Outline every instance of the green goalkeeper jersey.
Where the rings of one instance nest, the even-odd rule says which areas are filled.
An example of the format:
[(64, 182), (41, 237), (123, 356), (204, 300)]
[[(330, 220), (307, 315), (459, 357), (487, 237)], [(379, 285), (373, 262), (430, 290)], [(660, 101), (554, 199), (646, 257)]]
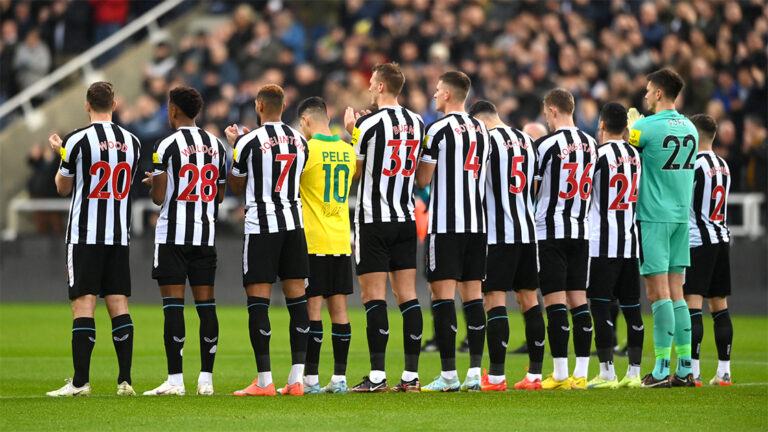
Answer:
[(641, 150), (642, 172), (638, 194), (637, 211), (637, 219), (642, 221), (674, 223), (688, 223), (693, 188), (694, 170), (698, 144), (698, 133), (691, 121), (675, 110), (664, 110), (654, 115), (639, 119), (631, 128), (629, 142)]

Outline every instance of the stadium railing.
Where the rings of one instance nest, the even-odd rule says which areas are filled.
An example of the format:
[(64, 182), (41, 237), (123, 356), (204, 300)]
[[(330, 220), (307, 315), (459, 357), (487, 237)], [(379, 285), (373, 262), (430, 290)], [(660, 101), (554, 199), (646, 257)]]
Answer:
[(23, 112), (25, 121), (30, 129), (37, 129), (45, 124), (45, 119), (32, 105), (31, 100), (49, 89), (78, 70), (82, 70), (84, 76), (91, 81), (97, 80), (98, 75), (91, 63), (100, 56), (116, 46), (124, 42), (138, 32), (147, 28), (151, 39), (159, 38), (162, 33), (156, 21), (185, 0), (166, 0), (161, 3), (143, 15), (133, 20), (118, 31), (104, 40), (98, 43), (32, 85), (23, 90), (0, 106), (0, 119), (20, 108)]
[[(728, 210), (731, 214), (738, 206), (743, 217), (740, 224), (728, 223), (732, 236), (754, 239), (764, 236), (766, 231), (760, 219), (761, 207), (765, 200), (765, 196), (761, 193), (731, 193), (728, 198)], [(6, 241), (16, 240), (20, 232), (20, 214), (42, 211), (67, 213), (69, 209), (71, 200), (67, 198), (23, 198), (17, 197), (10, 202), (7, 212), (8, 227), (2, 231), (2, 239)], [(131, 226), (133, 235), (140, 236), (146, 232), (145, 213), (159, 213), (159, 208), (146, 197), (132, 201), (132, 221)], [(223, 221), (234, 222), (233, 211), (242, 206), (242, 198), (226, 197), (219, 207), (219, 220)], [(353, 200), (349, 200), (350, 209), (354, 206)]]

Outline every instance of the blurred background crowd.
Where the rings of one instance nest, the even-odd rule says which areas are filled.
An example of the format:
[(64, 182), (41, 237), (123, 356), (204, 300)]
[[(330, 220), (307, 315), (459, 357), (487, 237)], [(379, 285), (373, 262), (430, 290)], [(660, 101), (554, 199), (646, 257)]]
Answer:
[[(496, 103), (505, 122), (520, 128), (530, 121), (540, 121), (542, 96), (556, 85), (570, 90), (577, 100), (576, 125), (594, 135), (603, 103), (613, 100), (644, 110), (645, 74), (660, 67), (671, 66), (683, 76), (687, 84), (678, 106), (684, 114), (708, 113), (718, 121), (720, 128), (714, 150), (729, 162), (733, 179), (732, 191), (766, 191), (768, 187), (766, 124), (768, 105), (766, 82), (768, 27), (768, 5), (763, 0), (548, 1), (374, 0), (266, 1), (232, 2), (207, 2), (208, 11), (227, 19), (211, 31), (199, 31), (155, 45), (153, 59), (142, 67), (144, 93), (134, 101), (121, 101), (116, 118), (149, 146), (169, 132), (165, 107), (168, 89), (183, 82), (200, 90), (206, 103), (198, 124), (221, 137), (227, 124), (237, 123), (252, 127), (258, 124), (253, 103), (256, 92), (264, 83), (277, 83), (285, 87), (288, 107), (283, 120), (294, 123), (296, 104), (303, 98), (319, 94), (327, 100), (334, 127), (339, 130), (344, 107), (367, 108), (370, 70), (374, 64), (393, 60), (400, 62), (407, 80), (400, 103), (421, 114), (427, 124), (438, 118), (432, 97), (438, 75), (455, 67), (467, 73), (473, 81), (471, 99), (486, 98)], [(31, 2), (0, 0), (2, 100), (125, 23), (132, 13), (139, 13), (155, 5), (151, 2), (92, 0), (86, 3), (63, 0)], [(94, 32), (84, 32), (83, 14), (74, 12), (85, 4), (90, 8)], [(43, 154), (30, 156), (30, 161), (47, 170)]]

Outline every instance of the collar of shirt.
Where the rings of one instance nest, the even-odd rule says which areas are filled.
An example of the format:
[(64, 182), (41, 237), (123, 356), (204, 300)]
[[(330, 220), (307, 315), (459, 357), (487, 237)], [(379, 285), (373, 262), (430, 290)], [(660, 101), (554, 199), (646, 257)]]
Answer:
[(322, 134), (316, 133), (317, 134), (313, 135), (311, 139), (314, 139), (322, 141), (332, 142), (339, 141), (341, 137), (337, 134), (330, 136)]

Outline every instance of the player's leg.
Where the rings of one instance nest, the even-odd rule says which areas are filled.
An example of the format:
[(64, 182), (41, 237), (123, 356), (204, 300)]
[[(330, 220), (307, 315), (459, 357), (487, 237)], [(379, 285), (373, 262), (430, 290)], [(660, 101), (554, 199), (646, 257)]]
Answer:
[[(545, 347), (546, 329), (536, 289), (519, 289), (516, 293), (515, 297), (520, 309), (523, 314), (525, 325), (526, 344), (529, 361), (528, 369), (525, 378), (519, 382), (515, 384), (514, 389), (528, 389), (537, 390), (541, 389), (543, 362)], [(534, 254), (533, 259), (537, 259)], [(535, 271), (532, 272), (536, 275)]]
[(184, 305), (184, 296), (187, 279), (187, 259), (183, 246), (160, 244), (156, 243), (152, 274), (153, 279), (157, 281), (162, 298), (164, 322), (163, 337), (167, 363), (167, 380), (157, 387), (143, 393), (147, 395), (185, 395), (182, 363), (185, 334)]
[(589, 263), (587, 296), (589, 300), (594, 326), (594, 340), (600, 366), (600, 374), (588, 382), (588, 388), (615, 388), (618, 384), (613, 361), (613, 330), (616, 324), (611, 315), (611, 307), (615, 303), (614, 294), (614, 288), (617, 284), (623, 258), (590, 257)]
[(547, 316), (547, 332), (554, 368), (552, 375), (542, 382), (542, 389), (571, 389), (569, 374), (567, 352), (570, 329), (567, 312), (566, 301), (566, 261), (565, 252), (559, 240), (544, 240), (539, 242), (538, 248), (540, 265), (539, 272), (540, 287), (543, 298)]
[(670, 295), (669, 282), (667, 273), (669, 269), (669, 235), (666, 224), (642, 221), (637, 224), (640, 234), (641, 241), (640, 262), (640, 272), (644, 277), (647, 297), (651, 303), (654, 322), (653, 332), (656, 363), (652, 373), (645, 376), (643, 380), (643, 387), (669, 387), (669, 366), (671, 355), (671, 348), (675, 327), (675, 315)]
[(131, 385), (131, 372), (133, 348), (133, 339), (134, 329), (128, 306), (128, 298), (131, 294), (130, 265), (129, 246), (105, 246), (105, 268), (109, 270), (102, 275), (102, 291), (111, 320), (112, 328), (112, 338), (118, 361), (119, 369), (117, 381), (117, 394), (121, 396), (131, 396), (136, 394)]
[(727, 304), (727, 298), (731, 293), (730, 256), (728, 243), (717, 245), (718, 251), (713, 280), (709, 293), (707, 293), (709, 306), (714, 322), (714, 332), (718, 355), (718, 366), (716, 375), (709, 384), (731, 385), (730, 360), (731, 348), (733, 337), (733, 328)]
[(324, 335), (322, 321), (322, 312), (323, 296), (316, 293), (310, 294), (309, 286), (313, 284), (310, 276), (307, 291), (307, 306), (309, 317), (309, 335), (307, 344), (306, 363), (304, 374), (304, 390), (306, 394), (316, 394), (320, 393), (319, 374), (319, 359)]
[[(243, 284), (247, 297), (248, 324), (250, 341), (254, 352), (258, 373), (258, 378), (245, 388), (233, 393), (237, 396), (259, 395), (274, 396), (276, 392), (272, 377), (269, 348), (272, 331), (269, 316), (269, 311), (272, 283), (277, 279), (278, 265), (277, 255), (282, 247), (282, 232), (272, 234), (245, 234), (243, 257)], [(272, 253), (263, 253), (264, 250), (274, 251)]]
[(626, 375), (619, 383), (619, 387), (641, 387), (641, 365), (644, 336), (644, 326), (640, 306), (640, 284), (637, 259), (627, 259), (623, 261), (622, 271), (615, 290), (627, 327), (627, 353), (629, 362)]
[(212, 375), (217, 349), (219, 333), (219, 325), (216, 310), (214, 287), (217, 258), (215, 246), (198, 246), (189, 248), (191, 253), (187, 271), (195, 302), (195, 308), (200, 321), (198, 334), (201, 356), (201, 366), (198, 381), (197, 395), (210, 395), (214, 394), (212, 379)]
[(671, 378), (671, 385), (676, 386), (683, 386), (690, 387), (695, 386), (695, 380), (691, 370), (691, 325), (690, 314), (684, 296), (683, 284), (685, 268), (690, 266), (689, 229), (688, 223), (670, 224), (670, 253), (669, 278), (669, 287), (675, 315), (674, 348), (678, 358), (678, 363), (675, 373)]
[(73, 378), (67, 380), (67, 384), (59, 389), (45, 393), (49, 396), (57, 397), (62, 396), (88, 396), (91, 392), (89, 377), (90, 361), (96, 335), (95, 330), (94, 311), (98, 295), (101, 291), (101, 277), (103, 270), (103, 247), (95, 245), (77, 245), (67, 244), (67, 284), (73, 314), (72, 337), (71, 341), (74, 372)]
[(430, 281), (430, 288), (435, 329), (441, 362), (441, 373), (438, 379), (426, 386), (422, 387), (421, 391), (458, 391), (460, 386), (456, 369), (455, 356), (456, 344), (457, 322), (455, 303), (455, 294), (457, 281), (453, 279)]
[(484, 391), (506, 391), (505, 367), (506, 351), (509, 338), (509, 325), (506, 304), (506, 291), (500, 290), (496, 290), (488, 291), (484, 284), (484, 305), (487, 316), (487, 339), (489, 358), (489, 368), (488, 373), (484, 375), (481, 381), (481, 389)]
[(691, 325), (691, 367), (693, 375), (697, 385), (701, 384), (700, 367), (700, 350), (703, 337), (703, 320), (702, 313), (703, 299), (702, 295), (694, 294), (690, 293), (691, 286), (688, 282), (688, 269), (686, 272), (686, 280), (684, 284), (684, 288), (686, 293), (684, 297), (688, 307)]
[(396, 392), (403, 391), (419, 392), (421, 386), (419, 381), (418, 368), (423, 328), (423, 321), (422, 312), (415, 290), (416, 269), (417, 257), (416, 259), (418, 237), (415, 222), (397, 223), (397, 237), (390, 247), (390, 269), (389, 278), (403, 321), (403, 337), (404, 367), (400, 382), (391, 389)]
[[(331, 332), (334, 358), (334, 371), (329, 384), (325, 386), (324, 392), (329, 393), (347, 393), (346, 374), (348, 356), (351, 339), (351, 329), (347, 309), (347, 293), (343, 294), (337, 294), (327, 297), (326, 301), (332, 324)], [(349, 271), (349, 276), (350, 292), (351, 294), (351, 267), (347, 267)]]
[[(403, 321), (403, 334), (404, 368), (400, 383), (391, 389), (394, 391), (420, 391), (420, 385), (418, 371), (419, 359), (423, 329), (423, 320), (421, 308), (415, 290), (415, 282), (416, 268), (392, 271), (389, 275), (392, 287)], [(414, 249), (413, 260), (415, 265), (415, 251)], [(415, 250), (415, 236), (413, 243)]]
[[(219, 329), (213, 285), (192, 285), (192, 290), (195, 301), (195, 307), (200, 321), (198, 334), (201, 358), (201, 365), (198, 380), (197, 395), (214, 395), (212, 376), (217, 349), (219, 334)], [(194, 280), (190, 275), (190, 283)]]
[(349, 389), (350, 392), (382, 392), (388, 389), (386, 380), (385, 365), (385, 355), (389, 334), (389, 330), (386, 299), (386, 283), (387, 273), (390, 269), (390, 245), (392, 241), (392, 231), (396, 224), (390, 223), (363, 223), (356, 226), (356, 251), (357, 271), (362, 300), (366, 315), (366, 332), (371, 369), (369, 375), (358, 384)]
[[(463, 308), (467, 325), (470, 361), (466, 378), (461, 387), (461, 391), (481, 391), (481, 370), (483, 353), (485, 341), (486, 325), (486, 319), (482, 295), (482, 283), (480, 279), (462, 281), (458, 283), (458, 289), (463, 302)], [(468, 255), (467, 259), (472, 259)]]
[(713, 278), (716, 261), (716, 252), (710, 245), (698, 246), (690, 249), (690, 267), (685, 269), (683, 291), (688, 308), (691, 325), (691, 363), (693, 376), (697, 385), (701, 385), (700, 366), (699, 360), (701, 343), (703, 338), (702, 306), (704, 296), (709, 293)]
[(570, 310), (572, 318), (572, 327), (574, 350), (576, 357), (575, 367), (572, 376), (572, 388), (587, 389), (587, 379), (589, 362), (591, 351), (593, 327), (586, 296), (588, 262), (589, 258), (589, 242), (585, 240), (568, 240), (566, 288), (567, 304)]

